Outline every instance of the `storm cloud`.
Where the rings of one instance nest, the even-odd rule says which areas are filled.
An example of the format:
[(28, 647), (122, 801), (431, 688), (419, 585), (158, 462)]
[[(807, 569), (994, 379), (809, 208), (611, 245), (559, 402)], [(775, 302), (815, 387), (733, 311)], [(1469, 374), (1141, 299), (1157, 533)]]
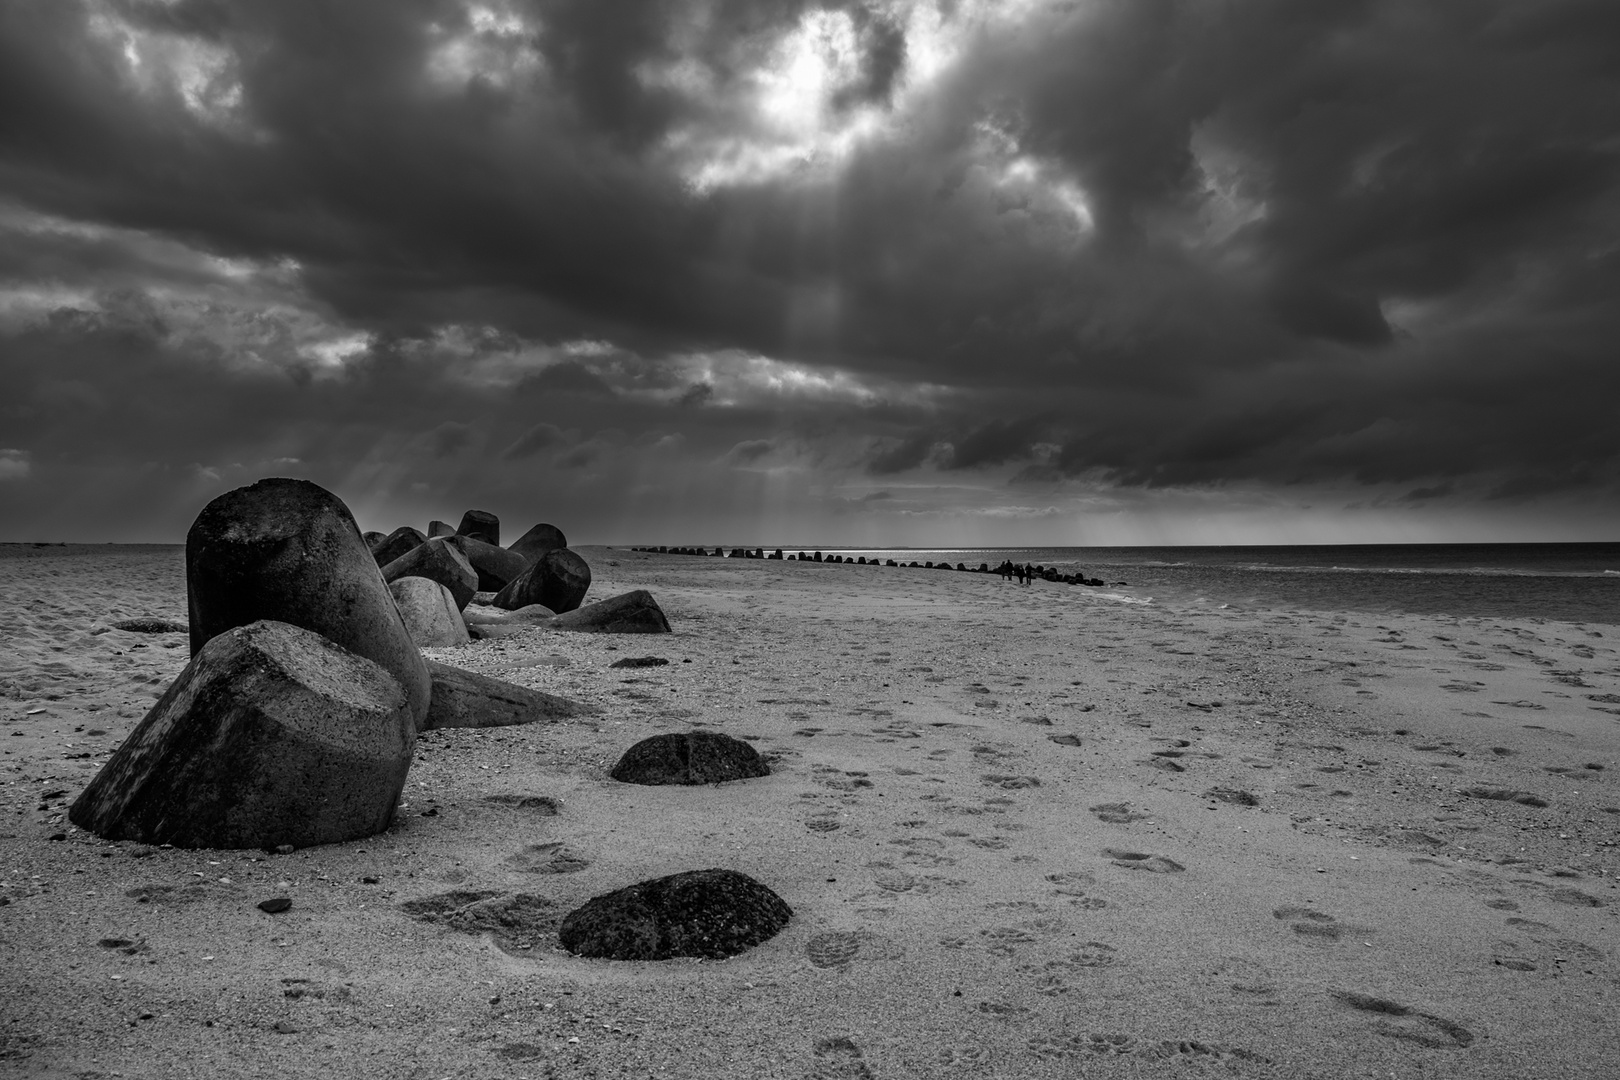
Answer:
[(1197, 3), (1157, 0), (588, 3), (583, 0), (287, 0), (18, 0), (0, 7), (0, 537), (176, 540), (203, 500), (261, 475), (305, 475), (337, 490), (371, 528), (487, 507), (515, 521), (555, 520), (583, 542), (886, 543), (1277, 539), (1611, 538), (1620, 524), (1620, 350), (1620, 9), (1606, 0)]

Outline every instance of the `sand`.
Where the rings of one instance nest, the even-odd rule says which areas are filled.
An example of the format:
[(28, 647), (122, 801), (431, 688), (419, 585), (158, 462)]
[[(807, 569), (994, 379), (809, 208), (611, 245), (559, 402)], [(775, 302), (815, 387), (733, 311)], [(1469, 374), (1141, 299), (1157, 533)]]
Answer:
[[(585, 721), (424, 735), (394, 827), (369, 840), (284, 854), (156, 849), (101, 841), (68, 825), (64, 810), (187, 659), (184, 635), (105, 630), (119, 617), (186, 618), (180, 548), (0, 547), (0, 1064), (0, 1073), (44, 1077), (1160, 1077), (1612, 1077), (1619, 1048), (1620, 627), (1173, 605), (1132, 594), (941, 571), (666, 556), (587, 547), (596, 598), (644, 586), (665, 606), (674, 635), (615, 637), (537, 631), (429, 655), (601, 706)], [(627, 963), (577, 959), (556, 945), (555, 923), (585, 899), (649, 877), (708, 867), (737, 869), (772, 887), (796, 913), (782, 934), (731, 961)], [(704, 788), (639, 788), (606, 779), (619, 753), (642, 736), (700, 725), (748, 739), (773, 763), (770, 778)], [(615, 670), (614, 660), (648, 655), (669, 665)], [(255, 905), (275, 896), (293, 904), (274, 916)], [(1464, 793), (1527, 793), (1531, 804)]]

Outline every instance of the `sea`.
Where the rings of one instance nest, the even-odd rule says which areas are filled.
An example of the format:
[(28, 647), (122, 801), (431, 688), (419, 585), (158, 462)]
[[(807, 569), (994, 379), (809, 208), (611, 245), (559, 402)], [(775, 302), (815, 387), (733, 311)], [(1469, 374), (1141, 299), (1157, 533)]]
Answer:
[[(1107, 595), (1126, 603), (1173, 603), (1262, 610), (1296, 609), (1391, 614), (1404, 613), (1620, 625), (1620, 543), (1323, 545), (1317, 546), (950, 548), (824, 548), (820, 551), (852, 558), (996, 566), (1005, 561), (1046, 566), (1105, 580)], [(1067, 587), (1037, 581), (1037, 588)]]

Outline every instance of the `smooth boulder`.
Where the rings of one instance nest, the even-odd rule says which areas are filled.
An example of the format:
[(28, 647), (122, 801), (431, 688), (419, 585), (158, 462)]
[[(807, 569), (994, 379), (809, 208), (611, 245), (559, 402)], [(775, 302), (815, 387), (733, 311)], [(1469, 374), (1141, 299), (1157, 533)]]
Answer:
[(557, 616), (548, 623), (552, 629), (598, 633), (672, 633), (667, 618), (651, 594), (645, 590), (634, 591), (606, 599)]
[(369, 546), (377, 566), (384, 566), (425, 542), (427, 538), (421, 532), (410, 526), (402, 526), (375, 544)]
[(444, 539), (445, 543), (452, 545), (462, 553), (476, 572), (478, 580), (478, 590), (498, 592), (528, 568), (527, 562), (519, 555), (504, 548), (490, 544), (476, 538), (458, 534)]
[(514, 552), (524, 558), (525, 562), (531, 564), (550, 551), (567, 547), (567, 541), (563, 532), (553, 525), (542, 523), (534, 526), (517, 540), (507, 546), (507, 550)]
[(495, 546), (500, 544), (500, 532), (499, 519), (495, 514), (480, 510), (468, 510), (464, 514), (456, 530), (457, 534), (474, 538)]
[(701, 785), (768, 776), (770, 768), (749, 743), (718, 732), (696, 730), (682, 733), (668, 733), (649, 737), (631, 746), (608, 773), (615, 781), (649, 786), (670, 785)]
[(681, 873), (643, 882), (591, 899), (563, 919), (558, 936), (564, 948), (579, 956), (618, 960), (664, 960), (676, 957), (728, 958), (774, 937), (792, 919), (792, 908), (774, 892), (746, 874), (724, 869), (708, 869)]
[(427, 661), (433, 684), (432, 706), (422, 729), (499, 727), (565, 719), (595, 713), (590, 706), (434, 661)]
[(348, 509), (335, 495), (308, 481), (274, 477), (221, 495), (203, 509), (187, 534), (186, 552), (190, 639), (193, 656), (212, 638), (227, 630), (265, 619), (289, 623), (322, 635), (349, 650), (378, 663), (400, 681), (418, 724), (427, 712), (430, 683), (422, 658)]
[(437, 582), (449, 590), (459, 610), (466, 608), (477, 592), (478, 575), (461, 551), (443, 538), (435, 538), (407, 552), (399, 558), (382, 567), (381, 572), (384, 580), (390, 583), (408, 576), (422, 577)]
[(389, 588), (399, 609), (407, 630), (419, 648), (452, 647), (469, 643), (471, 639), (454, 597), (444, 585), (423, 577), (405, 576), (390, 583)]
[(560, 614), (578, 609), (591, 584), (591, 574), (588, 564), (571, 549), (563, 548), (548, 552), (499, 592), (493, 600), (495, 606), (513, 610), (533, 604), (541, 604)]
[(389, 826), (411, 763), (417, 729), (404, 688), (384, 667), (344, 649), (317, 633), (281, 622), (259, 621), (210, 638), (74, 803), (68, 816), (76, 825), (108, 839), (193, 848), (269, 848), (339, 842), (377, 834)]

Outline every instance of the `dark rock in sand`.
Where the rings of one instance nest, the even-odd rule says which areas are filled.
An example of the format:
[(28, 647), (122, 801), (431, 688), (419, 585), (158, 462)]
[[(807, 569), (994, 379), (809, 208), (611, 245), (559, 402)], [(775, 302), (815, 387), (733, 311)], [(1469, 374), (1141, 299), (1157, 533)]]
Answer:
[(651, 786), (666, 785), (699, 785), (770, 776), (769, 767), (749, 743), (721, 733), (695, 730), (683, 733), (669, 733), (650, 737), (635, 744), (626, 751), (609, 773), (615, 781)]
[(437, 520), (432, 520), (429, 524), (427, 535), (429, 539), (440, 537), (448, 537), (456, 534), (454, 527), (445, 522)]
[(671, 626), (655, 599), (645, 590), (635, 590), (557, 616), (548, 623), (553, 629), (597, 633), (671, 633)]
[(526, 562), (531, 564), (550, 551), (568, 547), (566, 537), (562, 531), (553, 525), (542, 523), (534, 526), (520, 538), (508, 546), (508, 550), (521, 556)]
[(793, 911), (777, 894), (749, 876), (726, 869), (706, 869), (646, 881), (592, 899), (563, 919), (558, 938), (565, 949), (579, 956), (620, 960), (662, 960), (678, 957), (725, 958), (739, 954), (777, 934), (791, 919)]
[(452, 647), (469, 643), (471, 639), (454, 597), (444, 585), (423, 577), (405, 576), (390, 583), (389, 587), (407, 629), (414, 641), (421, 648)]
[(563, 548), (548, 552), (499, 592), (493, 601), (496, 606), (512, 610), (534, 604), (541, 604), (560, 614), (579, 608), (592, 582), (590, 568), (582, 558), (570, 549)]
[(152, 617), (142, 617), (113, 622), (112, 628), (128, 632), (147, 633), (188, 633), (187, 624), (170, 620)]
[(402, 526), (370, 548), (378, 566), (384, 566), (425, 542), (426, 538), (421, 532), (410, 526)]
[(459, 610), (466, 608), (476, 594), (478, 575), (462, 552), (445, 538), (435, 538), (411, 550), (381, 568), (383, 579), (390, 584), (405, 577), (424, 578), (444, 586), (451, 594)]
[(629, 657), (618, 660), (609, 665), (610, 668), (643, 668), (669, 665), (670, 661), (665, 658), (653, 656)]
[(211, 638), (73, 804), (69, 817), (78, 826), (109, 839), (195, 848), (268, 848), (338, 842), (374, 835), (389, 825), (411, 762), (417, 728), (405, 690), (384, 667), (342, 648), (317, 633), (280, 622), (258, 621)]
[(188, 532), (186, 551), (191, 650), (194, 656), (214, 635), (264, 619), (285, 622), (321, 634), (341, 646), (381, 665), (400, 681), (418, 723), (426, 715), (430, 688), (427, 671), (371, 554), (367, 551), (350, 511), (333, 494), (308, 481), (274, 478), (228, 492), (207, 504)]
[(498, 592), (527, 569), (529, 564), (523, 557), (505, 548), (493, 545), (476, 538), (458, 534), (454, 536), (445, 538), (445, 542), (454, 546), (464, 555), (477, 574), (479, 591), (489, 591)]
[(499, 727), (566, 719), (592, 714), (594, 709), (578, 702), (532, 690), (501, 680), (430, 660), (427, 665), (432, 677), (432, 705), (422, 729)]
[(500, 546), (500, 529), (498, 516), (486, 511), (476, 510), (468, 510), (464, 514), (456, 530), (457, 534), (473, 538), (495, 546)]

